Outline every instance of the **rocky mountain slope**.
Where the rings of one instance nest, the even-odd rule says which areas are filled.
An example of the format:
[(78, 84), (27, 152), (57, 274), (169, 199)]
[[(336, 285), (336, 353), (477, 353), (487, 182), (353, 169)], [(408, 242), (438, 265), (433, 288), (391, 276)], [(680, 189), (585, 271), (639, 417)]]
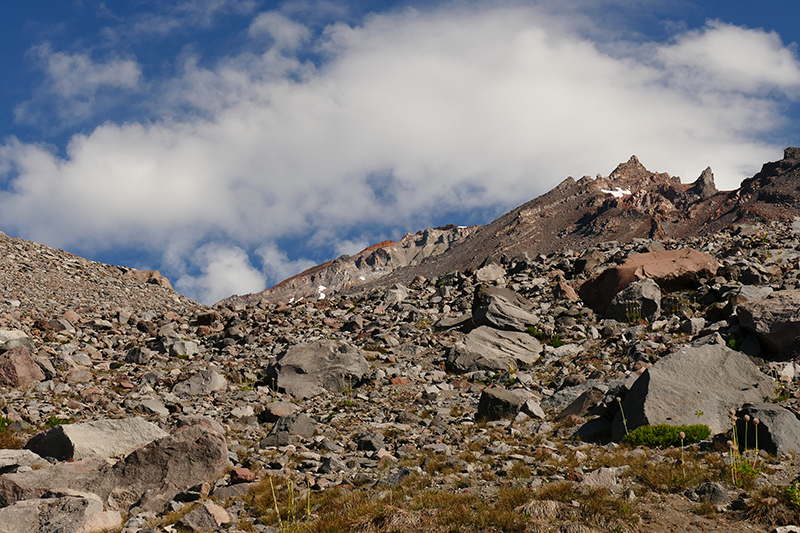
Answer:
[[(347, 277), (347, 283), (322, 281), (341, 278), (339, 272), (345, 269), (338, 260), (317, 266), (299, 276), (305, 286), (302, 296), (314, 297), (317, 292), (316, 280), (334, 292), (348, 292), (395, 283), (409, 283), (415, 276), (436, 277), (448, 272), (477, 268), (488, 257), (514, 256), (523, 252), (533, 256), (561, 250), (582, 250), (608, 240), (627, 242), (634, 238), (672, 239), (713, 233), (733, 223), (756, 223), (787, 219), (800, 214), (800, 195), (793, 184), (800, 174), (800, 148), (786, 148), (783, 160), (764, 164), (759, 173), (743, 182), (736, 191), (716, 191), (712, 170), (708, 167), (692, 184), (681, 183), (680, 178), (647, 170), (635, 156), (612, 171), (608, 176), (584, 177), (578, 180), (569, 177), (549, 192), (513, 210), (487, 225), (460, 235), (456, 246), (439, 248), (436, 252), (407, 263), (402, 261), (384, 262), (384, 267), (364, 277), (357, 273)], [(263, 298), (273, 301), (288, 301), (297, 282), (295, 277), (271, 289), (249, 297), (223, 300), (222, 304), (236, 301), (254, 303)]]
[[(800, 447), (800, 367), (794, 362), (800, 350), (800, 223), (791, 219), (747, 224), (741, 222), (684, 238), (610, 240), (585, 248), (525, 256), (511, 251), (493, 261), (476, 258), (475, 267), (325, 298), (206, 307), (176, 295), (158, 275), (92, 262), (37, 244), (5, 236), (0, 241), (0, 531), (126, 532), (179, 531), (490, 531), (571, 532), (766, 531), (800, 522), (800, 484), (796, 452)], [(792, 210), (791, 161), (765, 167), (730, 204), (759, 208), (754, 216), (765, 217), (764, 206)], [(706, 437), (687, 427), (670, 437), (648, 434), (652, 446), (625, 442), (640, 426), (706, 424), (711, 434)], [(707, 177), (681, 192), (701, 198), (713, 198)], [(602, 187), (615, 193), (635, 185), (618, 179)], [(670, 178), (641, 174), (638, 178), (671, 184)]]
[(275, 286), (259, 293), (244, 295), (234, 295), (224, 299), (217, 304), (223, 305), (232, 304), (251, 305), (263, 300), (270, 302), (275, 301), (292, 302), (307, 298), (320, 299), (329, 294), (340, 292), (380, 278), (402, 267), (416, 265), (429, 258), (442, 254), (457, 245), (476, 230), (478, 226), (464, 227), (450, 225), (436, 228), (428, 228), (415, 234), (407, 234), (398, 241), (385, 241), (371, 246), (352, 256), (344, 255), (336, 259), (311, 268), (282, 282)]

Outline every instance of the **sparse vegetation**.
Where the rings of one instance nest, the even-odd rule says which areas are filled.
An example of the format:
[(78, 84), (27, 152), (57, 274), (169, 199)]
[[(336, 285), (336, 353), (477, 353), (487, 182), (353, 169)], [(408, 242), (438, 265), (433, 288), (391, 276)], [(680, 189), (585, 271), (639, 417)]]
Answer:
[[(646, 446), (652, 448), (667, 448), (671, 446), (680, 446), (696, 443), (709, 437), (711, 433), (709, 427), (703, 424), (687, 426), (673, 426), (665, 424), (659, 425), (651, 425), (639, 427), (627, 434), (623, 441), (634, 446)], [(681, 433), (685, 433), (685, 438), (681, 439)]]

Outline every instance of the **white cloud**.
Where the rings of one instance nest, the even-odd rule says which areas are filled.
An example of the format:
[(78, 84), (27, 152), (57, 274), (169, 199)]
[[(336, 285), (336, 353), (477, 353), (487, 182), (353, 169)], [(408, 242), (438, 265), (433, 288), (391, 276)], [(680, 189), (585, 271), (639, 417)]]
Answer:
[(712, 88), (723, 91), (740, 91), (748, 93), (768, 92), (774, 90), (785, 91), (791, 95), (797, 95), (800, 84), (800, 66), (793, 50), (784, 46), (778, 34), (739, 27), (718, 21), (709, 21), (704, 28), (679, 34), (672, 45), (659, 47), (658, 56), (664, 63), (671, 74), (680, 76), (679, 82), (689, 87), (697, 86), (702, 89)]
[[(225, 281), (228, 273), (254, 287), (257, 276), (243, 249), (262, 258), (261, 274), (271, 285), (312, 265), (308, 260), (292, 260), (275, 243), (293, 236), (302, 255), (321, 245), (335, 254), (352, 244), (338, 240), (345, 234), (355, 243), (369, 242), (377, 225), (388, 225), (414, 231), (426, 226), (436, 213), (516, 206), (544, 192), (569, 175), (606, 173), (634, 153), (650, 168), (693, 180), (710, 164), (721, 188), (731, 188), (782, 149), (758, 137), (785, 120), (780, 106), (797, 91), (795, 54), (770, 33), (715, 23), (675, 37), (670, 43), (618, 49), (629, 51), (612, 55), (593, 41), (567, 30), (563, 20), (532, 8), (459, 7), (451, 4), (423, 14), (412, 10), (368, 17), (361, 26), (332, 25), (310, 42), (300, 26), (272, 13), (257, 17), (251, 27), (270, 32), (276, 43), (263, 53), (244, 52), (203, 69), (194, 58), (187, 61), (181, 78), (160, 85), (157, 96), (167, 118), (151, 123), (106, 124), (72, 139), (63, 158), (42, 146), (10, 140), (0, 148), (0, 169), (8, 168), (9, 190), (0, 195), (0, 224), (16, 233), (51, 244), (87, 250), (125, 245), (164, 251), (167, 268), (181, 274), (193, 265), (203, 273), (175, 285), (203, 301), (227, 291), (240, 292)], [(742, 48), (755, 50), (755, 59), (733, 66), (718, 44), (733, 40)], [(295, 46), (324, 55), (325, 63), (314, 65), (293, 55)], [(192, 250), (211, 238), (228, 246), (193, 255)], [(720, 90), (728, 78), (739, 79), (733, 91)]]
[(314, 266), (316, 262), (306, 259), (290, 260), (286, 253), (277, 248), (276, 244), (268, 243), (257, 248), (256, 253), (261, 259), (263, 270), (268, 278), (277, 282), (288, 278)]
[(41, 112), (41, 106), (53, 105), (61, 122), (70, 123), (86, 119), (94, 115), (103, 105), (97, 97), (109, 91), (135, 91), (140, 89), (142, 75), (140, 67), (135, 60), (112, 57), (105, 62), (95, 62), (87, 53), (54, 52), (49, 44), (45, 43), (32, 49), (31, 53), (45, 73), (45, 81), (34, 98), (16, 107), (15, 112), (16, 121), (36, 123)]
[(194, 294), (200, 301), (211, 304), (233, 294), (244, 294), (258, 292), (265, 288), (265, 280), (263, 274), (252, 266), (243, 248), (212, 243), (199, 248), (193, 254), (192, 263), (200, 269), (200, 275), (194, 276), (185, 274), (178, 278), (175, 285), (176, 289), (183, 293)]
[(295, 22), (276, 12), (267, 12), (259, 15), (251, 24), (249, 28), (249, 34), (252, 36), (257, 36), (261, 34), (267, 34), (273, 39), (275, 47), (282, 49), (292, 50), (296, 49), (301, 45), (310, 40), (311, 36), (311, 31), (303, 25)]
[(126, 25), (124, 30), (107, 28), (107, 32), (114, 35), (120, 32), (134, 34), (167, 34), (174, 31), (195, 27), (205, 28), (211, 26), (219, 16), (232, 13), (239, 14), (251, 13), (256, 7), (256, 2), (252, 0), (182, 0), (177, 2), (167, 2), (167, 9), (162, 12), (146, 13), (136, 17)]

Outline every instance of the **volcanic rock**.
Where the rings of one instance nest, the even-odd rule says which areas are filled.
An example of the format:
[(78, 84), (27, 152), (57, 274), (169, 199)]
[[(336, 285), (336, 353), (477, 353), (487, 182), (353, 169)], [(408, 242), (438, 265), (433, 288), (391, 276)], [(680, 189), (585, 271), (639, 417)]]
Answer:
[[(628, 392), (621, 405), (627, 421), (627, 430), (631, 431), (643, 425), (669, 424), (674, 425), (687, 425), (698, 423), (698, 411), (704, 412), (700, 422), (708, 426), (713, 434), (722, 433), (731, 427), (728, 410), (747, 402), (762, 402), (774, 392), (774, 381), (761, 372), (745, 355), (724, 346), (710, 344), (698, 347), (685, 347), (661, 359), (642, 373)], [(621, 413), (616, 414), (613, 429), (613, 438), (618, 441), (626, 435)]]
[(288, 349), (267, 371), (269, 382), (297, 399), (304, 399), (328, 392), (337, 392), (360, 382), (369, 369), (369, 365), (360, 350), (347, 343), (332, 341), (318, 341), (296, 345)]

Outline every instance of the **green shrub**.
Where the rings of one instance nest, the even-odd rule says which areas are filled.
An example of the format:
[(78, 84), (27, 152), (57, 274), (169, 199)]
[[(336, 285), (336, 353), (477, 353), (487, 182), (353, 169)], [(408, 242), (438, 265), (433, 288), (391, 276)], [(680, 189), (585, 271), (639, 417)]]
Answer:
[[(686, 426), (673, 426), (665, 424), (660, 425), (646, 426), (642, 426), (630, 432), (622, 441), (635, 446), (646, 446), (652, 448), (658, 447), (665, 448), (672, 446), (678, 446), (695, 443), (710, 437), (711, 431), (707, 425), (701, 424)], [(682, 442), (680, 437), (681, 431), (686, 435)]]

